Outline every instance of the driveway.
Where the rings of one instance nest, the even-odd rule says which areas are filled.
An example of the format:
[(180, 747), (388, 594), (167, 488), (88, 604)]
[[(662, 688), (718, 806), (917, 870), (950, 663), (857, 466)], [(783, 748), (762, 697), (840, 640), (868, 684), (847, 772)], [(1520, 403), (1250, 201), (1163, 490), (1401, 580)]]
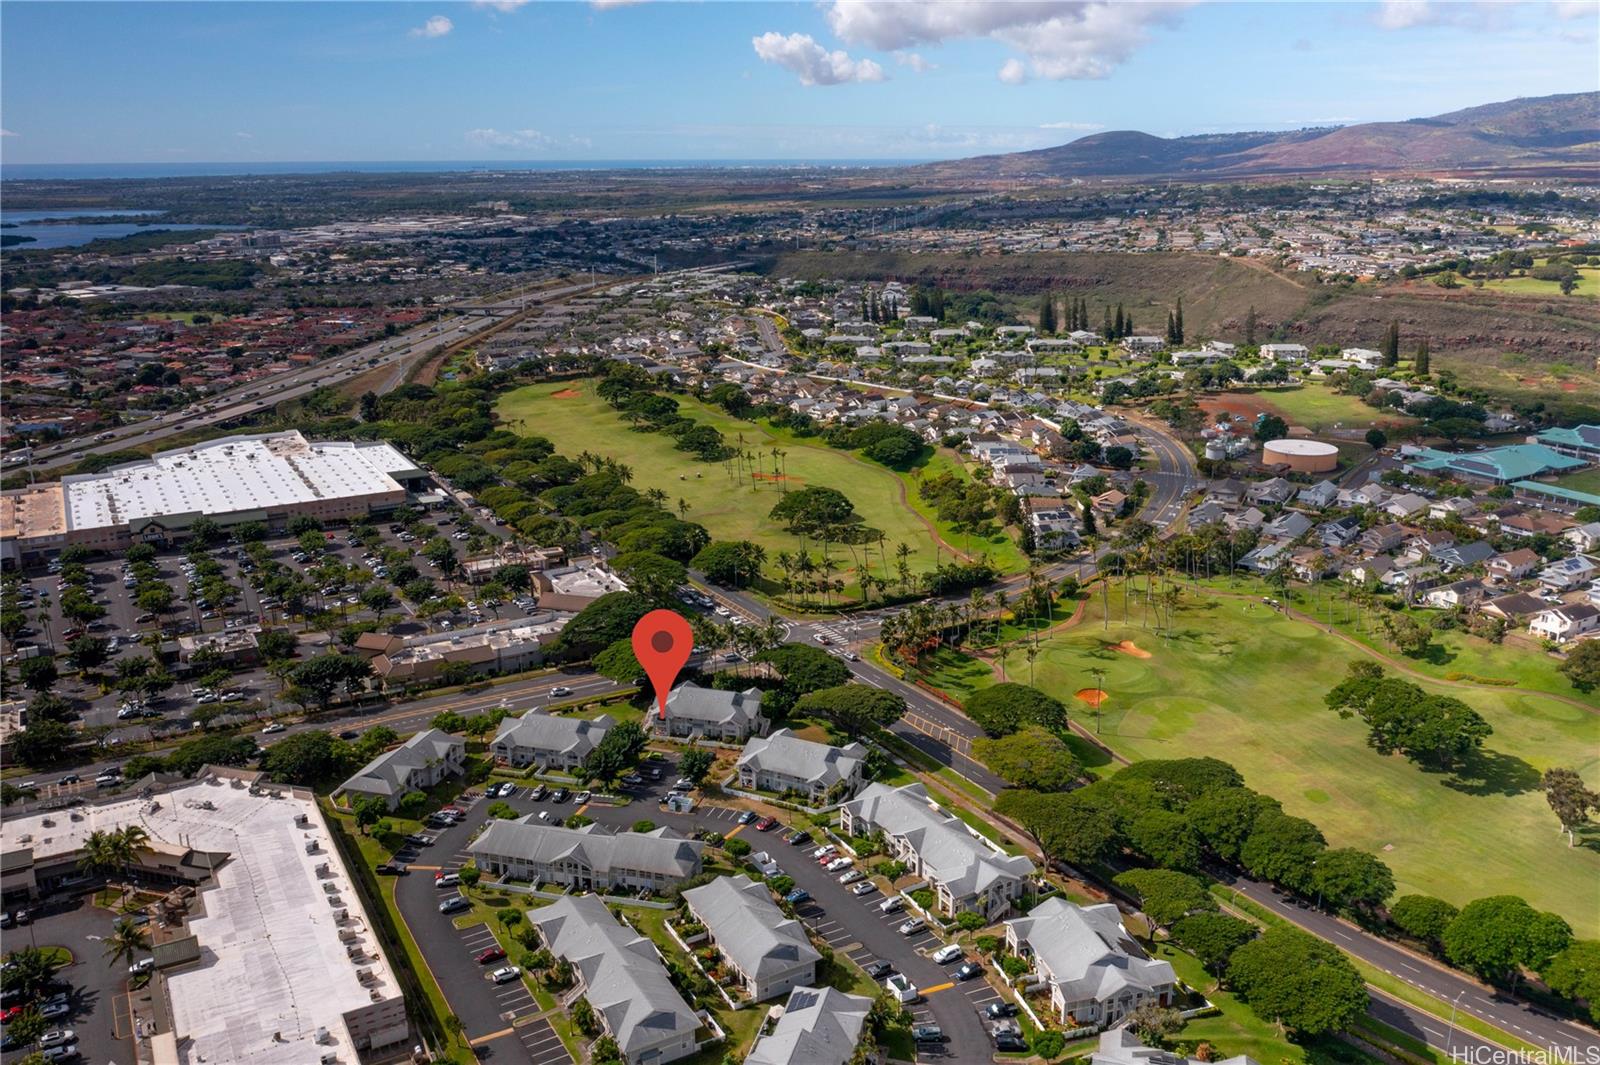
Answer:
[[(71, 1015), (52, 1022), (52, 1027), (69, 1027), (77, 1034), (82, 1061), (91, 1065), (105, 1065), (114, 1061), (126, 1065), (134, 1059), (126, 992), (126, 965), (110, 966), (103, 954), (103, 940), (110, 931), (114, 919), (110, 912), (93, 907), (87, 895), (53, 898), (34, 910), (35, 918), (29, 926), (9, 930), (4, 937), (7, 951), (26, 946), (63, 945), (72, 951), (75, 963), (58, 972), (58, 979), (70, 985)], [(7, 1064), (27, 1056), (19, 1049), (3, 1056)]]

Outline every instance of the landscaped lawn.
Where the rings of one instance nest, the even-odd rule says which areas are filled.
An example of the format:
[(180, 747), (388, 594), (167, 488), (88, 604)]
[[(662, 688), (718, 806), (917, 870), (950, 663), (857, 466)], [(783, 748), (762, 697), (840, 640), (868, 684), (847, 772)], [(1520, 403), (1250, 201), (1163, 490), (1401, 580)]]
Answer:
[(1407, 420), (1389, 411), (1380, 411), (1365, 404), (1360, 397), (1341, 394), (1320, 383), (1312, 382), (1297, 387), (1259, 390), (1254, 394), (1261, 400), (1276, 408), (1291, 426), (1299, 425), (1316, 432), (1339, 426), (1346, 428), (1363, 427), (1378, 421), (1390, 422)]
[[(513, 429), (546, 436), (569, 458), (586, 451), (612, 457), (632, 468), (635, 487), (659, 487), (668, 494), (668, 507), (675, 510), (680, 499), (688, 503), (685, 518), (703, 524), (717, 540), (748, 539), (767, 547), (769, 576), (778, 573), (773, 557), (780, 551), (799, 551), (801, 540), (767, 515), (782, 497), (783, 487), (775, 481), (731, 475), (723, 463), (703, 463), (674, 448), (665, 434), (634, 432), (611, 407), (594, 395), (591, 381), (536, 384), (506, 393), (496, 406), (500, 418)], [(884, 560), (876, 543), (854, 548), (834, 544), (829, 551), (838, 578), (853, 586), (857, 557), (864, 557), (874, 574), (893, 580), (895, 548), (902, 542), (912, 549), (908, 562), (915, 572), (931, 571), (940, 559), (951, 561), (950, 547), (938, 547), (926, 524), (910, 503), (909, 478), (853, 454), (771, 430), (755, 422), (740, 421), (687, 397), (679, 397), (682, 413), (719, 430), (728, 441), (757, 453), (762, 471), (772, 470), (774, 447), (785, 453), (779, 460), (790, 489), (814, 484), (838, 488), (848, 496), (867, 526), (882, 531), (889, 559)], [(988, 547), (996, 561), (1016, 567), (1021, 562), (1014, 545), (1003, 559), (997, 545)], [(816, 558), (821, 546), (809, 540), (805, 545)], [(963, 546), (959, 539), (949, 540), (956, 549)], [(974, 553), (985, 546), (974, 540)]]
[[(1562, 296), (1558, 282), (1537, 279), (1525, 276), (1484, 281), (1484, 288), (1519, 294), (1558, 298), (1571, 298)], [(1573, 296), (1594, 298), (1600, 295), (1600, 268), (1590, 267), (1578, 267), (1578, 283)], [(1535, 260), (1536, 265), (1542, 265), (1545, 260)]]
[(1594, 468), (1563, 476), (1555, 479), (1554, 483), (1571, 490), (1600, 495), (1600, 468)]
[[(1124, 622), (1120, 585), (1109, 594), (1112, 621), (1105, 627), (1100, 595), (1090, 598), (1083, 622), (1048, 638), (1036, 663), (1038, 686), (1068, 703), (1079, 722), (1093, 728), (1094, 714), (1075, 695), (1096, 682), (1091, 670), (1100, 669), (1108, 699), (1104, 704), (1100, 740), (1130, 758), (1217, 757), (1236, 765), (1251, 786), (1280, 800), (1288, 811), (1316, 822), (1333, 846), (1355, 846), (1379, 854), (1394, 870), (1401, 894), (1424, 891), (1460, 904), (1483, 895), (1512, 892), (1565, 916), (1583, 937), (1600, 930), (1592, 902), (1600, 861), (1594, 849), (1568, 848), (1537, 784), (1541, 772), (1553, 766), (1575, 766), (1593, 786), (1600, 785), (1600, 715), (1535, 691), (1440, 687), (1474, 707), (1496, 729), (1474, 771), (1459, 778), (1425, 771), (1398, 756), (1383, 756), (1367, 746), (1363, 724), (1328, 711), (1322, 700), (1361, 652), (1312, 625), (1272, 614), (1256, 600), (1226, 598), (1187, 589), (1170, 637), (1143, 627), (1136, 600)], [(1145, 659), (1114, 648), (1126, 639), (1150, 655)]]

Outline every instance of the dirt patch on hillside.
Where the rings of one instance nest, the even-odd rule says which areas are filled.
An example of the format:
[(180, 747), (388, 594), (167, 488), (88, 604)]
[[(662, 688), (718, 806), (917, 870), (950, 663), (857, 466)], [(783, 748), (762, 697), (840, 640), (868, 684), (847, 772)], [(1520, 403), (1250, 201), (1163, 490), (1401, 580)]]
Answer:
[(804, 479), (796, 476), (763, 472), (754, 472), (752, 475), (754, 479), (763, 482), (779, 483), (796, 485), (804, 483)]
[(1106, 691), (1096, 688), (1079, 689), (1075, 694), (1076, 698), (1093, 708), (1100, 708), (1108, 697)]
[(552, 393), (550, 398), (555, 399), (572, 399), (579, 398), (582, 394), (578, 389), (572, 388), (565, 388)]
[(1112, 649), (1135, 658), (1148, 659), (1152, 657), (1151, 653), (1139, 647), (1131, 640), (1126, 640), (1108, 646)]

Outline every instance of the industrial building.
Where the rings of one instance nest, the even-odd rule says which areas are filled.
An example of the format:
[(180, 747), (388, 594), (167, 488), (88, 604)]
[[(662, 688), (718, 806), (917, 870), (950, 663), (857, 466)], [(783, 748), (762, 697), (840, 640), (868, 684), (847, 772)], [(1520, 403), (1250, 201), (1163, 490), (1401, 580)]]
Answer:
[(312, 792), (269, 783), (251, 771), (209, 766), (195, 780), (165, 781), (153, 776), (115, 802), (8, 817), (0, 834), (5, 898), (32, 899), (83, 879), (78, 864), (90, 834), (138, 826), (148, 835), (128, 876), (147, 886), (168, 886), (149, 925), (154, 963), (151, 1002), (132, 1019), (142, 1034), (140, 1060), (162, 1065), (204, 1061), (259, 1065), (353, 1064), (368, 1056), (404, 1051), (410, 1035), (404, 998)]
[(300, 515), (323, 521), (350, 520), (393, 509), (405, 503), (409, 493), (426, 482), (428, 475), (392, 446), (381, 442), (313, 442), (294, 431), (227, 436), (184, 448), (159, 452), (144, 460), (5, 493), (0, 500), (0, 558), (9, 566), (28, 563), (73, 544), (105, 552), (124, 551), (136, 542), (165, 543), (183, 539), (196, 520), (205, 517), (224, 527), (257, 521), (276, 531)]

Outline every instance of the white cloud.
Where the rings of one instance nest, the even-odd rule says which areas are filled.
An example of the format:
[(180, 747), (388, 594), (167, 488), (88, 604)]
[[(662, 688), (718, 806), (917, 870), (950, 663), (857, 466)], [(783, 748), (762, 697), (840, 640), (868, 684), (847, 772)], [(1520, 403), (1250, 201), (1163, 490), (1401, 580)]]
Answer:
[(7, 129), (0, 128), (0, 137), (15, 137), (20, 135), (15, 132)]
[(854, 59), (842, 50), (829, 51), (815, 41), (810, 35), (798, 33), (786, 35), (770, 31), (751, 40), (758, 58), (795, 73), (804, 86), (832, 85), (856, 82), (875, 82), (885, 80), (886, 75), (879, 64), (869, 59)]
[(472, 7), (481, 10), (490, 10), (501, 13), (508, 14), (514, 12), (527, 4), (530, 0), (472, 0)]
[(631, 6), (647, 2), (649, 0), (591, 0), (591, 6), (596, 9), (603, 10), (622, 7)]
[(1554, 0), (1551, 6), (1558, 18), (1565, 20), (1584, 18), (1593, 19), (1600, 16), (1600, 3), (1595, 0)]
[(1038, 128), (1046, 130), (1064, 130), (1086, 132), (1091, 132), (1104, 129), (1104, 124), (1087, 122), (1059, 121), (1041, 124)]
[[(1475, 30), (1495, 30), (1504, 27), (1510, 5), (1484, 0), (1382, 0), (1372, 17), (1378, 26), (1388, 30), (1401, 30), (1424, 26), (1451, 26)], [(1577, 17), (1567, 13), (1571, 3), (1558, 3), (1553, 5), (1558, 15), (1564, 18)], [(1600, 12), (1600, 8), (1589, 2), (1586, 13), (1592, 15)], [(1580, 9), (1586, 5), (1576, 4)]]
[(236, 138), (249, 140), (254, 138), (254, 133), (243, 131), (239, 131), (234, 134)]
[(920, 74), (936, 68), (937, 65), (930, 62), (918, 53), (898, 51), (894, 53), (895, 62), (899, 65), (904, 66)]
[(1194, 0), (1168, 0), (1146, 3), (1116, 3), (1111, 0), (1017, 0), (1000, 4), (981, 0), (945, 0), (939, 3), (903, 3), (896, 0), (833, 0), (825, 13), (831, 29), (845, 42), (886, 50), (972, 38), (990, 38), (1008, 45), (1027, 59), (1026, 67), (1014, 58), (1000, 68), (1001, 80), (1017, 85), (1030, 75), (1053, 80), (1105, 77), (1147, 41), (1150, 27), (1170, 23)]
[(436, 15), (427, 19), (423, 25), (410, 30), (408, 35), (414, 38), (438, 38), (448, 35), (454, 28), (452, 20), (445, 16)]
[(545, 149), (551, 147), (556, 143), (556, 139), (537, 130), (529, 129), (502, 131), (492, 128), (480, 128), (468, 131), (464, 136), (467, 141), (480, 147), (499, 149)]

